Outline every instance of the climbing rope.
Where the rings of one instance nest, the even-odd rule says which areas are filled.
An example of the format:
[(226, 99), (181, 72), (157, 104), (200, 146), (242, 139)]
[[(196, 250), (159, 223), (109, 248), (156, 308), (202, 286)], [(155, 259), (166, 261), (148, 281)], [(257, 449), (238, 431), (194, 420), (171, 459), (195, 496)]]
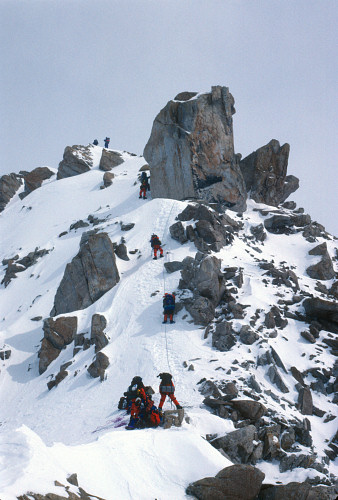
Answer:
[[(171, 369), (169, 359), (169, 354), (168, 341), (166, 324), (164, 324), (165, 342), (166, 354), (169, 371), (171, 374)], [(166, 224), (163, 232), (161, 241), (163, 240), (168, 228), (170, 217), (174, 207), (175, 202), (173, 201), (171, 208), (171, 209), (167, 218)], [(165, 267), (163, 266), (162, 274), (163, 278), (163, 295), (165, 292), (166, 288), (165, 271)], [(166, 251), (165, 254), (165, 261), (170, 261), (170, 251)]]

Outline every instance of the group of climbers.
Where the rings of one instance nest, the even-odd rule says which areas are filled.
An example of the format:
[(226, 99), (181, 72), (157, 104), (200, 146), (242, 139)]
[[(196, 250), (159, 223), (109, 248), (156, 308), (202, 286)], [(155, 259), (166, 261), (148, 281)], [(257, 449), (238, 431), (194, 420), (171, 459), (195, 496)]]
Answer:
[[(130, 430), (138, 428), (152, 427), (156, 427), (162, 423), (162, 409), (167, 396), (175, 405), (178, 410), (183, 409), (174, 396), (175, 387), (172, 381), (172, 374), (163, 372), (158, 375), (161, 380), (159, 387), (160, 397), (160, 401), (157, 409), (154, 403), (151, 394), (144, 385), (141, 376), (134, 376), (128, 389), (120, 399), (118, 406), (119, 409), (125, 409), (130, 416), (130, 420), (126, 429)], [(164, 318), (163, 323), (167, 323), (168, 315), (170, 323), (174, 323), (173, 316), (175, 309), (175, 292), (171, 293), (165, 293), (163, 297), (163, 310)], [(157, 255), (159, 251), (159, 258), (164, 258), (162, 244), (159, 238), (156, 234), (152, 234), (150, 242), (153, 253), (153, 259), (157, 261)], [(146, 172), (143, 171), (140, 178), (141, 182), (139, 198), (147, 199), (147, 191), (150, 191), (149, 179)]]
[[(109, 146), (110, 139), (109, 137), (105, 137), (107, 138), (103, 139), (105, 149), (106, 148), (110, 147)], [(93, 144), (94, 146), (98, 146), (99, 143), (97, 139), (94, 139)]]
[(130, 419), (126, 429), (130, 430), (148, 427), (156, 427), (163, 422), (162, 409), (167, 395), (175, 405), (178, 410), (182, 408), (174, 396), (175, 388), (172, 379), (172, 375), (168, 373), (161, 373), (157, 376), (161, 379), (159, 390), (161, 397), (158, 409), (155, 405), (153, 401), (149, 390), (144, 385), (141, 376), (134, 376), (128, 389), (121, 398), (118, 407), (120, 409), (125, 409), (130, 416)]

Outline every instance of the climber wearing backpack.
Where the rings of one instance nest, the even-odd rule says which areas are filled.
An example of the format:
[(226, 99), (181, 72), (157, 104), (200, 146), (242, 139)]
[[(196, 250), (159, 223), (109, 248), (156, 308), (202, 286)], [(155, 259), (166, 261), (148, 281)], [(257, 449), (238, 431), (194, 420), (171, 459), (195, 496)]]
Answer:
[(174, 393), (175, 391), (175, 387), (172, 381), (172, 375), (169, 373), (160, 373), (158, 376), (161, 380), (159, 388), (159, 391), (161, 395), (159, 406), (158, 406), (160, 413), (162, 412), (162, 408), (164, 404), (166, 397), (167, 395), (175, 405), (177, 409), (182, 409), (182, 407), (178, 402), (175, 397)]
[(148, 181), (146, 179), (142, 179), (144, 180), (141, 180), (140, 192), (139, 193), (139, 198), (147, 199), (146, 192), (147, 194)]
[(104, 140), (104, 147), (107, 148), (109, 147), (110, 138), (108, 137), (107, 136)]
[(173, 315), (175, 310), (175, 293), (173, 292), (172, 294), (166, 293), (165, 294), (163, 298), (164, 319), (163, 323), (167, 323), (167, 318), (169, 314), (170, 324), (175, 323), (173, 319)]
[(152, 234), (150, 242), (154, 253), (154, 255), (153, 259), (156, 260), (157, 258), (157, 251), (161, 252), (160, 253), (160, 258), (163, 258), (163, 250), (161, 246), (161, 242), (159, 238), (156, 234)]
[(145, 181), (147, 186), (147, 190), (150, 191), (149, 177), (148, 177), (146, 172), (144, 170), (141, 174), (141, 184), (144, 180)]
[(147, 398), (145, 391), (144, 385), (141, 377), (135, 376), (132, 380), (127, 392), (125, 394), (127, 398), (127, 412), (130, 407), (130, 413), (131, 415), (129, 423), (127, 427), (129, 429), (134, 429), (139, 419), (139, 414), (142, 408), (146, 404)]

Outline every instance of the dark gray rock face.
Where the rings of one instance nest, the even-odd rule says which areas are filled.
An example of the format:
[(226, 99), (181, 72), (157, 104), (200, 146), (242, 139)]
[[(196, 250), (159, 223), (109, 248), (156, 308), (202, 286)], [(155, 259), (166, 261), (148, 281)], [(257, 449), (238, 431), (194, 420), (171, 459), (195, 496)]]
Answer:
[(225, 290), (225, 281), (221, 271), (221, 261), (213, 256), (205, 255), (197, 253), (194, 260), (192, 257), (186, 257), (182, 263), (181, 279), (179, 283), (179, 288), (193, 291), (193, 297), (186, 298), (182, 301), (188, 311), (192, 316), (196, 323), (206, 325), (213, 319), (215, 309), (222, 297)]
[[(239, 224), (224, 213), (218, 215), (214, 210), (202, 203), (194, 205), (190, 204), (176, 217), (180, 220), (169, 228), (173, 238), (183, 243), (189, 240), (194, 242), (197, 249), (203, 252), (213, 251), (218, 252), (223, 246), (231, 244), (233, 240), (233, 232), (240, 228)], [(192, 219), (196, 222), (195, 227), (188, 225), (185, 232), (181, 221), (187, 221)]]
[(254, 445), (253, 441), (255, 440), (256, 432), (256, 428), (253, 424), (245, 427), (241, 428), (229, 433), (223, 437), (217, 438), (210, 443), (217, 449), (222, 449), (229, 456), (230, 460), (236, 463), (247, 463), (250, 457), (254, 450)]
[(264, 203), (268, 205), (276, 206), (285, 201), (290, 194), (298, 189), (299, 185), (299, 180), (293, 176), (287, 176), (287, 171), (288, 159), (290, 148), (289, 144), (285, 144), (281, 147), (277, 140), (272, 140), (267, 144), (240, 161), (240, 166), (245, 182), (247, 191), (252, 199), (259, 203)]
[(202, 94), (187, 100), (171, 100), (160, 112), (154, 121), (150, 137), (143, 153), (150, 167), (152, 198), (161, 197), (182, 200), (188, 198), (202, 199), (211, 202), (229, 203), (235, 211), (243, 211), (246, 207), (246, 193), (244, 181), (239, 167), (238, 160), (234, 152), (232, 117), (235, 111), (234, 106), (234, 100), (227, 87), (214, 86), (210, 93)]
[(108, 339), (105, 334), (104, 331), (107, 325), (106, 317), (100, 314), (95, 314), (92, 316), (91, 327), (91, 343), (95, 345), (95, 352), (97, 352), (104, 348), (108, 343)]
[(101, 382), (102, 381), (104, 380), (105, 372), (106, 369), (109, 365), (109, 359), (104, 353), (100, 352), (98, 352), (95, 357), (94, 360), (87, 370), (91, 377), (96, 378), (100, 377)]
[(258, 500), (283, 500), (287, 499), (292, 500), (335, 500), (335, 494), (330, 487), (318, 486), (313, 486), (308, 483), (291, 482), (285, 485), (263, 485), (259, 494)]
[(186, 490), (186, 494), (193, 495), (200, 500), (254, 500), (259, 492), (265, 476), (260, 470), (249, 465), (233, 465), (223, 469), (214, 477), (207, 477), (189, 485)]
[(91, 152), (92, 150), (92, 146), (88, 146), (86, 147), (78, 145), (71, 146), (73, 147), (67, 146), (64, 151), (63, 160), (59, 164), (57, 179), (61, 179), (81, 174), (90, 170), (93, 165), (93, 161)]
[(39, 167), (24, 175), (24, 192), (19, 195), (21, 199), (25, 198), (28, 195), (33, 191), (41, 186), (43, 181), (48, 179), (54, 175), (56, 175), (47, 167)]
[(265, 219), (264, 225), (268, 232), (275, 234), (289, 234), (295, 232), (297, 228), (308, 227), (311, 223), (311, 219), (310, 215), (306, 214), (301, 214), (297, 215), (293, 214), (292, 215), (280, 214), (276, 214), (269, 218)]
[(75, 338), (77, 327), (77, 317), (60, 317), (55, 320), (52, 318), (47, 318), (43, 324), (44, 337), (42, 341), (39, 353), (39, 373), (41, 374), (45, 372), (50, 363), (58, 357), (61, 351), (65, 346), (70, 344)]
[(241, 327), (240, 334), (240, 339), (242, 343), (248, 345), (252, 345), (259, 338), (258, 334), (251, 329), (249, 325), (244, 325)]
[(100, 160), (99, 169), (105, 171), (109, 171), (113, 168), (123, 163), (122, 155), (118, 152), (104, 149), (102, 151), (102, 155)]
[(232, 407), (236, 409), (241, 414), (244, 419), (248, 419), (252, 421), (258, 421), (262, 416), (266, 414), (267, 410), (263, 404), (256, 401), (248, 400), (235, 400), (230, 403)]
[(54, 302), (54, 306), (51, 312), (51, 316), (62, 314), (85, 308), (93, 303), (118, 283), (120, 279), (118, 271), (112, 242), (106, 233), (91, 234), (91, 232), (82, 234), (79, 252), (66, 267), (65, 272), (55, 296)]
[(228, 351), (236, 344), (236, 338), (234, 334), (235, 333), (232, 328), (232, 323), (225, 321), (217, 324), (215, 330), (212, 335), (212, 346), (219, 350), (223, 352)]
[(310, 388), (308, 387), (301, 387), (299, 391), (298, 400), (298, 406), (300, 410), (303, 415), (312, 415), (313, 413), (313, 402)]
[(335, 277), (335, 273), (332, 261), (329, 254), (327, 250), (327, 246), (326, 241), (309, 251), (309, 255), (315, 255), (322, 256), (322, 259), (316, 264), (309, 266), (306, 270), (307, 273), (311, 278), (321, 280), (330, 280)]
[(22, 184), (22, 179), (16, 173), (10, 173), (12, 174), (7, 174), (0, 177), (0, 213), (4, 210), (7, 204), (10, 200), (15, 194)]
[(321, 326), (325, 329), (334, 333), (338, 333), (338, 302), (333, 302), (327, 301), (320, 298), (309, 298), (304, 300), (303, 304), (306, 314), (309, 318), (309, 323), (313, 319), (319, 322)]
[(182, 262), (178, 261), (173, 261), (164, 263), (165, 270), (169, 273), (172, 273), (178, 271), (178, 270), (182, 270), (183, 266)]

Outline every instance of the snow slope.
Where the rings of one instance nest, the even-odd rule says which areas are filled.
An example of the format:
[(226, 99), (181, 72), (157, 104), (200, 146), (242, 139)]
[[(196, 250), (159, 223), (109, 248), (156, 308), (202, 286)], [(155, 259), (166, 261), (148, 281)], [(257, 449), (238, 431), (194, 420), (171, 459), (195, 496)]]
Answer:
[[(181, 260), (188, 255), (194, 256), (197, 248), (191, 243), (182, 245), (170, 238), (169, 227), (188, 203), (168, 199), (142, 200), (138, 198), (138, 173), (145, 160), (123, 152), (124, 163), (114, 169), (115, 178), (111, 187), (100, 190), (103, 172), (97, 169), (102, 148), (92, 147), (94, 166), (89, 173), (57, 181), (54, 177), (23, 200), (16, 195), (0, 216), (0, 261), (18, 254), (21, 258), (36, 248), (51, 250), (33, 266), (18, 275), (6, 288), (0, 286), (0, 346), (12, 351), (10, 359), (0, 362), (0, 500), (12, 500), (28, 491), (59, 493), (54, 480), (65, 483), (67, 476), (76, 472), (82, 489), (107, 499), (156, 499), (161, 500), (186, 498), (185, 489), (190, 482), (216, 473), (231, 463), (205, 440), (207, 434), (221, 434), (234, 430), (233, 423), (211, 414), (202, 403), (203, 399), (196, 384), (202, 379), (235, 381), (241, 393), (246, 387), (247, 369), (238, 364), (238, 371), (227, 376), (226, 371), (234, 360), (247, 361), (260, 384), (267, 388), (271, 386), (263, 367), (253, 367), (263, 345), (258, 343), (250, 346), (236, 344), (230, 352), (219, 352), (212, 348), (210, 338), (204, 339), (204, 329), (194, 325), (185, 310), (177, 314), (175, 325), (162, 325), (162, 297), (164, 292), (177, 290), (180, 273), (166, 274), (162, 261)], [(86, 220), (90, 214), (102, 220), (95, 228), (107, 232), (112, 241), (119, 243), (123, 236), (129, 251), (133, 251), (128, 262), (116, 259), (122, 281), (86, 310), (69, 313), (78, 317), (78, 332), (89, 332), (93, 313), (105, 314), (110, 342), (103, 351), (110, 359), (106, 380), (102, 382), (89, 376), (87, 370), (94, 357), (94, 347), (73, 356), (73, 345), (68, 346), (43, 374), (39, 376), (37, 355), (42, 337), (42, 321), (31, 321), (35, 317), (49, 318), (55, 294), (67, 264), (77, 254), (82, 233), (93, 227), (69, 231), (70, 225), (79, 220)], [(150, 429), (128, 432), (122, 427), (114, 427), (114, 421), (124, 413), (117, 410), (117, 403), (134, 375), (141, 375), (145, 384), (157, 389), (160, 371), (169, 371), (173, 374), (177, 398), (189, 418), (180, 429)], [(245, 239), (252, 224), (260, 223), (265, 217), (254, 209), (265, 206), (252, 203), (244, 215), (242, 236), (217, 254), (225, 266), (238, 266), (244, 269), (244, 284), (238, 293), (238, 301), (248, 305), (248, 319), (258, 308), (267, 309), (278, 302), (278, 289), (273, 285), (265, 286), (256, 258), (263, 258)], [(295, 267), (303, 287), (313, 290), (314, 281), (304, 275), (305, 268), (319, 258), (306, 255), (311, 246), (299, 233), (283, 240), (277, 235), (270, 235), (264, 244), (264, 259), (285, 262)], [(303, 370), (312, 366), (310, 358), (313, 348), (298, 335), (305, 325), (289, 319), (289, 325), (278, 338), (264, 340), (277, 349), (287, 369), (294, 365)], [(287, 416), (300, 416), (294, 404), (298, 397), (294, 379), (284, 376), (289, 389), (284, 410), (272, 397), (266, 396), (266, 405)], [(302, 480), (317, 471), (299, 469), (280, 475), (277, 466), (262, 463), (268, 481)], [(326, 439), (334, 435), (336, 424), (331, 420), (315, 434), (315, 451), (322, 457)], [(149, 238), (154, 231), (165, 244), (165, 259), (151, 260)], [(48, 392), (47, 383), (66, 361), (72, 361), (68, 377), (57, 387)], [(333, 414), (332, 398), (316, 393), (315, 405)], [(332, 366), (333, 360), (327, 349), (318, 348), (317, 366)], [(121, 231), (121, 223), (135, 223), (130, 231)], [(319, 425), (320, 419), (312, 415), (310, 419), (313, 428)], [(237, 327), (248, 323), (245, 319), (233, 321)], [(329, 251), (333, 253), (335, 241), (328, 241)], [(194, 370), (186, 370), (184, 362), (194, 365)], [(330, 472), (337, 472), (332, 463)], [(160, 401), (157, 393), (153, 400)]]

